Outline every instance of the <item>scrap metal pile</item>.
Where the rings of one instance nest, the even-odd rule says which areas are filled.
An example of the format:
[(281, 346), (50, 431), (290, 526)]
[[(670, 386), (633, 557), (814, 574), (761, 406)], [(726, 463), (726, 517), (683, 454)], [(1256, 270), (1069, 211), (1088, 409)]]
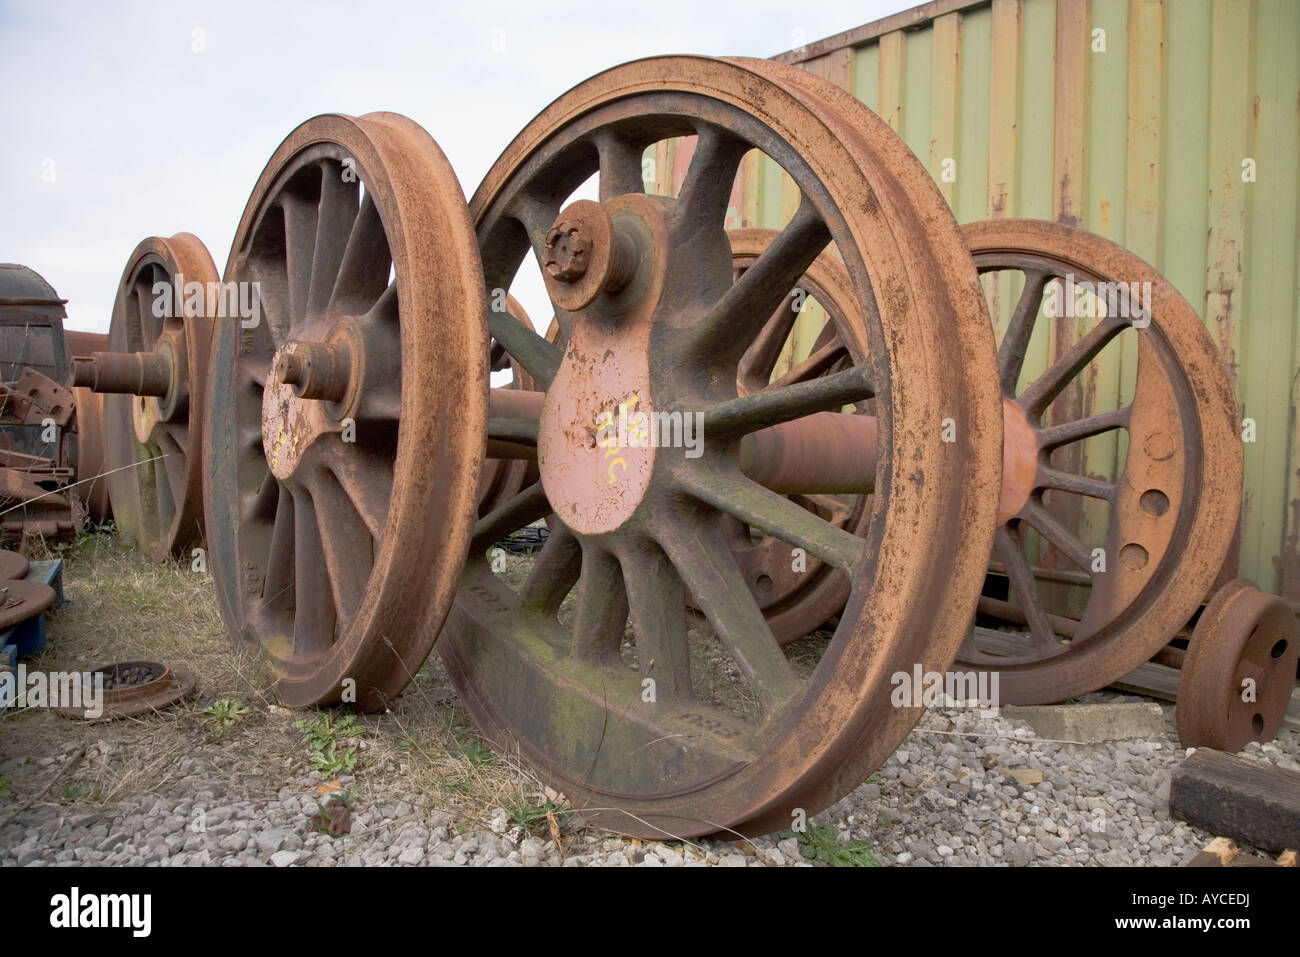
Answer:
[[(319, 115), (296, 128), (274, 153), (251, 194), (222, 276), (195, 236), (145, 239), (123, 271), (107, 347), (73, 359), (72, 385), (104, 396), (102, 446), (116, 526), (157, 561), (205, 542), (222, 616), (234, 642), (264, 655), (285, 705), (383, 708), (401, 693), (435, 645), (467, 709), (487, 739), (513, 750), (600, 826), (640, 836), (768, 832), (831, 804), (881, 765), (924, 710), (892, 701), (898, 674), (996, 673), (1002, 704), (1052, 703), (1105, 687), (1149, 660), (1186, 631), (1217, 584), (1238, 522), (1242, 475), (1239, 413), (1221, 361), (1196, 312), (1158, 272), (1114, 243), (1062, 224), (1006, 219), (959, 227), (923, 165), (878, 116), (817, 76), (771, 61), (665, 56), (608, 69), (555, 100), (512, 141), (469, 201), (433, 138), (399, 114)], [(1296, 677), (1296, 621), (1288, 604), (1239, 580), (1220, 589), (1191, 636), (1178, 712), (1184, 743), (1237, 747), (1277, 733)], [(782, 230), (724, 229), (736, 169), (753, 149), (771, 158), (796, 184), (800, 201)], [(1078, 409), (1073, 387), (1107, 350), (1123, 350), (1128, 402), (1112, 410)], [(696, 137), (690, 166), (675, 197), (646, 194), (641, 159), (658, 141)], [(539, 265), (555, 316), (545, 337), (507, 292), (529, 256)], [(545, 520), (551, 531), (532, 563), (496, 562), (495, 542)], [(828, 317), (805, 359), (789, 362), (789, 343), (805, 297)], [(1074, 343), (1032, 378), (1021, 369), (1052, 326)], [(1043, 304), (1068, 284), (1092, 291), (1090, 313), (1044, 313)], [(1084, 443), (1110, 442), (1114, 474), (1082, 475)], [(53, 411), (45, 395), (18, 386), (25, 421)], [(1015, 303), (996, 332), (986, 291)], [(595, 175), (599, 200), (565, 201)], [(193, 282), (206, 292), (196, 298), (155, 294)], [(1105, 538), (1085, 540), (1085, 511)], [(491, 387), (491, 372), (509, 369), (510, 384)]]

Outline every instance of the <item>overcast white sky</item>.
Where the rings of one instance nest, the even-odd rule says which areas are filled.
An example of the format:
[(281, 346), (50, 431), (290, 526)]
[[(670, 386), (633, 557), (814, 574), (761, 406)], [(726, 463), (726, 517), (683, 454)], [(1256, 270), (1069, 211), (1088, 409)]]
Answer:
[(426, 128), (449, 156), (467, 196), (515, 134), (549, 102), (594, 72), (640, 56), (685, 52), (766, 57), (850, 28), (915, 5), (907, 0), (792, 2), (786, 0), (647, 0), (643, 3), (539, 2), (254, 2), (223, 0), (204, 2), (0, 2), (0, 259), (36, 268), (68, 302), (69, 328), (107, 331), (117, 280), (131, 250), (144, 237), (190, 230), (206, 243), (220, 272), (249, 192), (274, 148), (298, 123), (318, 113), (389, 110), (407, 114)]

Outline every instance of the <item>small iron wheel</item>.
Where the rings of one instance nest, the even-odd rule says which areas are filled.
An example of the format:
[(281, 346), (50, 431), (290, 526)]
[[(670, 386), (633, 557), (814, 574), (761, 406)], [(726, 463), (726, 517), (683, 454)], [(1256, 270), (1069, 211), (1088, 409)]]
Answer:
[[(90, 461), (94, 459), (96, 413), (102, 419), (103, 461), (115, 527), (153, 561), (162, 562), (173, 556), (188, 557), (189, 549), (203, 540), (202, 454), (199, 447), (212, 328), (208, 297), (219, 277), (207, 248), (193, 234), (181, 233), (168, 238), (150, 237), (139, 244), (130, 256), (119, 283), (106, 351), (73, 358), (73, 386), (104, 394), (99, 409), (90, 401), (79, 410), (78, 425), (85, 435), (80, 441)], [(93, 484), (87, 483), (83, 494), (93, 494)]]
[[(541, 113), (503, 153), (471, 200), (487, 288), (507, 288), (526, 256), (537, 256), (562, 333), (562, 348), (505, 316), (489, 314), (492, 336), (528, 371), (545, 397), (536, 428), (540, 481), (478, 520), (462, 585), (437, 647), (468, 710), (486, 738), (519, 754), (598, 826), (642, 836), (765, 833), (830, 804), (881, 763), (908, 732), (922, 710), (893, 707), (891, 675), (948, 665), (969, 624), (991, 544), (999, 475), (999, 409), (988, 311), (958, 229), (926, 171), (883, 121), (827, 83), (791, 67), (763, 61), (666, 56), (615, 67), (574, 88)], [(843, 259), (861, 320), (844, 330), (854, 369), (741, 397), (737, 385), (741, 357), (819, 255), (833, 246)], [(733, 520), (757, 528), (845, 572), (851, 584), (846, 611), (823, 653), (800, 672), (779, 645), (727, 544)], [(724, 220), (737, 164), (758, 148), (793, 177), (803, 196), (798, 212), (737, 282)], [(620, 410), (702, 415), (704, 441), (696, 456), (681, 442), (648, 446), (600, 432)], [(875, 489), (863, 538), (786, 498), (835, 483)], [(682, 189), (672, 199), (644, 194), (642, 153), (662, 138), (699, 137)], [(552, 514), (552, 533), (525, 581), (494, 575), (485, 550), (500, 537)], [(881, 448), (866, 476), (846, 437), (864, 417), (837, 411), (876, 396)], [(599, 200), (562, 205), (578, 186), (598, 172)], [(687, 592), (707, 617), (712, 637), (687, 628)], [(716, 696), (709, 676), (723, 668), (744, 694)], [(945, 416), (960, 423), (957, 443), (940, 440)], [(791, 457), (787, 439), (819, 454)]]
[(277, 149), (252, 192), (230, 254), (225, 281), (259, 284), (261, 322), (219, 324), (214, 346), (211, 407), (206, 436), (210, 559), (223, 617), (232, 637), (266, 655), (280, 700), (293, 707), (352, 701), (362, 710), (381, 709), (403, 689), (425, 660), (453, 598), (472, 529), (486, 433), (489, 360), (482, 271), (461, 188), (438, 145), (413, 121), (391, 112), (361, 116), (323, 115), (301, 124)]
[(1282, 727), (1295, 683), (1300, 634), (1294, 612), (1283, 598), (1262, 591), (1248, 579), (1235, 579), (1219, 590), (1204, 609), (1193, 632), (1179, 678), (1175, 716), (1179, 739), (1183, 747), (1206, 747), (1231, 753), (1240, 752), (1249, 741), (1267, 742), (1274, 738)]

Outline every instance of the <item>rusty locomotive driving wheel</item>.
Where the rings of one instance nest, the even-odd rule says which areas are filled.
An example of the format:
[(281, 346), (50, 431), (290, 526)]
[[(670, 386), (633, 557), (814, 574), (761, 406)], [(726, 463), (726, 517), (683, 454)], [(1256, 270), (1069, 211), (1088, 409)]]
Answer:
[(427, 656), (454, 595), (474, 519), (486, 428), (488, 391), (487, 301), (473, 233), (459, 184), (440, 149), (422, 128), (396, 113), (320, 116), (301, 125), (278, 147), (254, 189), (235, 237), (225, 279), (260, 289), (261, 322), (220, 324), (214, 345), (206, 466), (211, 565), (226, 626), (237, 640), (265, 654), (281, 701), (293, 707), (352, 700), (364, 711), (382, 707), (403, 689)]
[[(89, 407), (85, 425), (93, 431), (96, 410), (103, 430), (103, 461), (116, 527), (154, 561), (162, 562), (172, 555), (183, 555), (203, 537), (201, 425), (206, 397), (206, 377), (212, 331), (208, 295), (219, 277), (209, 252), (195, 236), (184, 232), (168, 238), (146, 238), (132, 253), (120, 281), (110, 328), (107, 351), (73, 358), (73, 386), (104, 394), (100, 408)], [(86, 445), (94, 447), (93, 434)]]
[[(507, 318), (489, 315), (493, 337), (528, 371), (545, 397), (535, 429), (540, 481), (478, 520), (460, 592), (437, 646), (471, 715), (490, 741), (514, 749), (601, 827), (648, 836), (770, 831), (844, 794), (894, 749), (921, 712), (890, 705), (891, 675), (918, 666), (939, 671), (951, 660), (970, 620), (991, 542), (999, 476), (999, 411), (988, 310), (957, 227), (924, 169), (882, 121), (842, 92), (791, 67), (759, 61), (667, 56), (619, 66), (580, 85), (549, 106), (506, 149), (471, 200), (488, 289), (507, 287), (527, 255), (537, 256), (562, 330), (563, 349)], [(742, 396), (736, 387), (741, 358), (814, 260), (832, 248), (842, 257), (861, 319), (845, 325), (843, 346), (855, 368)], [(848, 606), (823, 655), (801, 671), (785, 655), (728, 547), (727, 524), (737, 519), (841, 570), (850, 582)], [(789, 172), (803, 195), (798, 211), (737, 282), (724, 220), (737, 165), (756, 148)], [(689, 173), (673, 199), (644, 194), (640, 162), (646, 147), (675, 135), (699, 137)], [(526, 578), (497, 577), (484, 555), (494, 540), (553, 513), (553, 532)], [(786, 497), (828, 488), (874, 489), (861, 538)], [(852, 441), (865, 417), (837, 411), (875, 396), (880, 450), (865, 469)], [(712, 667), (732, 668), (745, 694), (720, 697), (708, 677)], [(699, 603), (713, 634), (687, 628), (687, 592)], [(599, 200), (562, 204), (591, 175), (598, 174)], [(684, 440), (686, 417), (698, 415), (703, 431), (697, 455)], [(940, 440), (946, 416), (963, 426), (957, 444)], [(798, 460), (780, 454), (793, 440), (818, 453)]]
[[(1003, 485), (991, 568), (1005, 583), (1005, 596), (981, 598), (980, 611), (1027, 627), (1021, 639), (981, 648), (981, 632), (963, 645), (955, 667), (997, 671), (1004, 704), (1053, 703), (1103, 687), (1149, 659), (1191, 618), (1219, 572), (1238, 521), (1242, 468), (1237, 407), (1222, 363), (1199, 317), (1168, 281), (1142, 260), (1099, 236), (1057, 223), (998, 219), (962, 227), (982, 277), (1011, 272), (1022, 283), (997, 353), (1005, 419)], [(1124, 348), (1132, 383), (1116, 391), (1115, 408), (1098, 408), (1083, 397), (1096, 383), (1098, 357), (1108, 348), (1112, 358)], [(1055, 346), (1040, 373), (1026, 374), (1026, 355), (1046, 348), (1051, 336)], [(1123, 441), (1106, 446), (1104, 440), (1122, 433)], [(1070, 608), (1070, 588), (1083, 610)]]

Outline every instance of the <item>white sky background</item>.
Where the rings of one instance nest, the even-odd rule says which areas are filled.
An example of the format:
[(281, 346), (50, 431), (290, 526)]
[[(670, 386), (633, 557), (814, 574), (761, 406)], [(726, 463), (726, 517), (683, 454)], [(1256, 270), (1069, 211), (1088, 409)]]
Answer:
[[(814, 3), (771, 0), (648, 0), (644, 3), (538, 2), (247, 2), (240, 0), (201, 2), (69, 3), (0, 0), (0, 261), (23, 263), (41, 273), (68, 302), (68, 328), (107, 332), (117, 283), (130, 251), (146, 236), (191, 231), (205, 242), (221, 272), (248, 195), (275, 147), (296, 125), (315, 114), (390, 110), (408, 115), (427, 129), (447, 154), (468, 196), (514, 135), (547, 104), (581, 80), (609, 66), (644, 56), (681, 52), (766, 57), (909, 8), (916, 0), (822, 0)], [(544, 328), (550, 317), (542, 294), (521, 297), (533, 320)], [(204, 30), (205, 52), (194, 52), (195, 29)], [(506, 48), (494, 53), (494, 37)]]

